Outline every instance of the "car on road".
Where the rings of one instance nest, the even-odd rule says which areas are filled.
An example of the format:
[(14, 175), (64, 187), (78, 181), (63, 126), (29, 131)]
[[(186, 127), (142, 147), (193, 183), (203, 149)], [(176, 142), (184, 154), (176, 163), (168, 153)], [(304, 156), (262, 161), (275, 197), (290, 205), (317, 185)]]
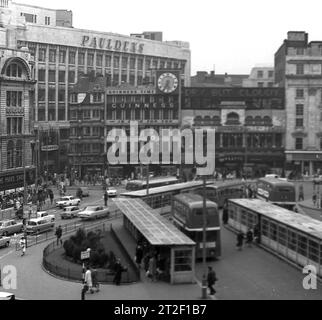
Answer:
[(80, 199), (73, 196), (63, 196), (65, 197), (61, 197), (60, 200), (56, 201), (56, 207), (65, 208), (63, 207), (72, 206), (77, 206), (79, 205), (81, 201)]
[(49, 219), (53, 222), (55, 221), (55, 215), (50, 215), (48, 212), (44, 211), (39, 211), (41, 212), (37, 212), (37, 218), (43, 218), (45, 217)]
[(80, 191), (81, 190), (83, 198), (84, 197), (89, 197), (90, 195), (89, 188), (87, 187), (79, 187)]
[(5, 236), (11, 235), (17, 233), (23, 232), (23, 224), (22, 222), (18, 222), (14, 220), (2, 220), (4, 221), (0, 221), (0, 236), (4, 235)]
[(110, 188), (112, 187), (106, 189), (106, 190), (108, 197), (116, 197), (117, 195), (117, 190), (114, 188)]
[(78, 213), (78, 217), (85, 220), (94, 219), (96, 219), (109, 216), (109, 210), (107, 207), (99, 206), (87, 206), (86, 208)]
[(78, 217), (78, 213), (82, 210), (77, 206), (68, 206), (63, 209), (63, 211), (60, 215), (62, 219), (69, 219), (73, 218)]
[(0, 236), (0, 245), (1, 249), (3, 247), (9, 247), (10, 243), (10, 237), (2, 236)]
[(29, 234), (36, 234), (48, 231), (55, 227), (55, 223), (51, 221), (52, 220), (45, 217), (43, 218), (39, 218), (31, 219), (27, 221), (26, 232)]

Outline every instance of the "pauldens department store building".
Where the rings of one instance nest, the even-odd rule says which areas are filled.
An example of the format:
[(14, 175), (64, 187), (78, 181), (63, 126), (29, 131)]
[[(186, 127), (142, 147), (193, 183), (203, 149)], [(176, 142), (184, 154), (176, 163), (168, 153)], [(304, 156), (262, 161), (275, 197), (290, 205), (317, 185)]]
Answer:
[[(35, 104), (34, 117), (36, 130), (52, 132), (56, 130), (57, 138), (51, 140), (57, 142), (56, 146), (44, 145), (40, 146), (41, 153), (40, 160), (49, 171), (55, 170), (59, 171), (64, 169), (68, 161), (66, 147), (59, 147), (68, 143), (70, 125), (68, 107), (70, 86), (77, 83), (81, 74), (100, 74), (106, 77), (109, 86), (116, 86), (126, 82), (135, 87), (153, 82), (153, 77), (151, 69), (180, 69), (185, 86), (189, 85), (190, 79), (190, 51), (188, 42), (172, 41), (161, 41), (139, 38), (140, 35), (130, 36), (72, 28), (72, 12), (65, 10), (55, 10), (14, 3), (9, 0), (0, 0), (1, 15), (0, 20), (6, 30), (7, 46), (15, 48), (28, 47), (34, 59), (34, 77), (37, 82), (35, 88)], [(60, 168), (56, 167), (59, 158)], [(39, 139), (43, 141), (49, 141), (50, 139)]]

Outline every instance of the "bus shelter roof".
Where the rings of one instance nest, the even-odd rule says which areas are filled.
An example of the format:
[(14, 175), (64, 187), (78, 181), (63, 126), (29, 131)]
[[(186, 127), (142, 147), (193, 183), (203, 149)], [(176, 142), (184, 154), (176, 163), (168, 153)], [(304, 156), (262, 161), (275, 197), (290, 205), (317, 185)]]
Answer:
[(141, 200), (137, 199), (118, 198), (113, 200), (117, 206), (122, 212), (144, 236), (150, 244), (156, 246), (165, 245), (169, 246), (184, 245), (194, 246), (195, 242), (193, 241), (174, 226), (171, 222), (151, 208)]

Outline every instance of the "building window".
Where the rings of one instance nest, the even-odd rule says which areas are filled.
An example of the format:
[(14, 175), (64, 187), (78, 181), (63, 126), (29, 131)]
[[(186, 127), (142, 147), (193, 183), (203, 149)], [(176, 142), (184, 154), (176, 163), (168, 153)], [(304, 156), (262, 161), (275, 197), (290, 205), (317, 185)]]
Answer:
[(23, 159), (23, 144), (21, 140), (18, 140), (16, 144), (16, 166), (17, 168), (22, 167)]
[(133, 70), (135, 69), (135, 58), (130, 58), (130, 69)]
[(50, 17), (46, 16), (45, 19), (45, 25), (50, 25)]
[(257, 73), (257, 78), (263, 78), (263, 71), (262, 70), (258, 70)]
[[(77, 120), (77, 111), (73, 110), (70, 112), (70, 120)], [(74, 129), (76, 129), (75, 127)]]
[(110, 68), (111, 66), (111, 56), (107, 55), (105, 57), (105, 66), (106, 68)]
[(100, 119), (100, 110), (93, 110), (93, 119)]
[(77, 128), (73, 127), (75, 128), (71, 128), (70, 132), (71, 136), (75, 136), (73, 137), (77, 136)]
[(80, 65), (84, 65), (85, 63), (85, 53), (81, 52), (79, 52), (78, 57), (78, 64)]
[(298, 150), (302, 150), (303, 148), (303, 138), (296, 138), (295, 141), (295, 149)]
[(43, 82), (45, 82), (45, 77), (46, 73), (45, 73), (46, 71), (41, 69), (39, 70), (38, 71), (38, 81)]
[(268, 116), (264, 116), (263, 121), (264, 126), (271, 126), (272, 124), (272, 119)]
[(297, 104), (296, 107), (296, 116), (303, 116), (304, 114), (304, 105), (302, 104)]
[(55, 63), (56, 61), (56, 50), (52, 49), (50, 49), (49, 52), (49, 62), (51, 63)]
[(93, 136), (100, 136), (100, 128), (98, 127), (93, 127)]
[(49, 82), (55, 83), (56, 81), (56, 71), (54, 70), (49, 70), (48, 77)]
[(21, 107), (22, 105), (22, 92), (20, 91), (7, 91), (6, 98), (6, 106), (9, 107)]
[(85, 120), (89, 120), (91, 118), (91, 114), (90, 110), (84, 110), (83, 113), (83, 119)]
[(7, 135), (11, 135), (12, 130), (11, 127), (11, 118), (7, 118)]
[(64, 102), (65, 100), (65, 90), (61, 89), (58, 91), (58, 101), (60, 102)]
[(274, 83), (272, 82), (268, 82), (268, 87), (273, 87), (274, 85)]
[(22, 66), (19, 64), (13, 63), (9, 65), (6, 70), (6, 76), (10, 77), (21, 78), (22, 76)]
[(274, 71), (268, 71), (268, 76), (269, 78), (273, 78), (274, 74)]
[(59, 63), (65, 63), (66, 61), (66, 51), (62, 50), (60, 50), (59, 53)]
[(128, 57), (122, 57), (122, 69), (127, 69), (128, 61)]
[(302, 89), (296, 89), (296, 97), (297, 99), (301, 99), (304, 98), (304, 90)]
[(89, 55), (88, 53), (87, 62), (88, 66), (93, 66), (94, 64), (94, 54), (90, 53)]
[(59, 105), (58, 108), (58, 121), (64, 121), (66, 120), (66, 116), (65, 107), (64, 105)]
[(102, 93), (93, 93), (93, 103), (101, 103), (102, 101), (102, 97), (103, 97)]
[(139, 58), (141, 59), (138, 59), (138, 70), (143, 70), (143, 59)]
[(299, 75), (303, 75), (304, 73), (304, 64), (300, 63), (301, 64), (296, 64), (296, 74)]
[(239, 115), (237, 113), (233, 112), (232, 112), (227, 115), (227, 120), (226, 125), (239, 125), (240, 123), (239, 119)]
[(61, 83), (65, 83), (65, 71), (61, 70), (59, 72), (59, 82)]
[(103, 56), (101, 55), (97, 55), (96, 58), (96, 65), (100, 67), (102, 66), (103, 62)]
[(118, 69), (120, 65), (119, 64), (120, 57), (118, 56), (114, 56), (114, 68), (117, 69)]
[(55, 102), (55, 100), (56, 90), (53, 88), (49, 88), (48, 91), (48, 100), (51, 102)]
[(84, 144), (83, 147), (83, 152), (86, 153), (90, 153), (91, 151), (91, 144)]
[(68, 74), (68, 83), (75, 83), (75, 71), (69, 71)]
[(304, 48), (302, 47), (298, 47), (300, 48), (296, 48), (296, 55), (304, 55)]
[(76, 53), (74, 51), (70, 51), (69, 54), (69, 64), (75, 65), (76, 57)]
[(90, 136), (90, 127), (84, 127), (83, 130), (83, 135), (86, 136)]
[(264, 87), (264, 82), (258, 82), (257, 85), (259, 87)]
[(9, 169), (14, 167), (14, 143), (11, 139), (9, 142), (8, 140), (7, 147), (7, 168)]
[(25, 17), (25, 21), (28, 23), (37, 23), (37, 15), (26, 13), (21, 12), (20, 15)]
[(303, 118), (296, 118), (296, 127), (303, 127)]
[(39, 62), (45, 62), (46, 52), (46, 50), (44, 49), (39, 49), (39, 56), (38, 58)]

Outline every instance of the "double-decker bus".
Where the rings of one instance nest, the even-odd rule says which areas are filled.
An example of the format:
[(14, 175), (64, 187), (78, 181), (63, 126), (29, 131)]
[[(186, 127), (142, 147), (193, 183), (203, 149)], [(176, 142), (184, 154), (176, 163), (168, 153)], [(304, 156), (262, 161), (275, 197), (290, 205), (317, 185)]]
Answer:
[[(171, 215), (174, 223), (178, 228), (195, 242), (196, 242), (196, 258), (199, 259), (203, 257), (203, 199), (200, 195), (189, 193), (184, 193), (173, 197), (172, 206), (172, 213)], [(221, 254), (220, 231), (220, 227), (218, 207), (214, 202), (206, 200), (206, 218), (207, 222), (206, 229), (206, 258), (213, 258), (211, 259), (219, 258)]]
[[(174, 177), (163, 177), (161, 178), (153, 178), (149, 180), (149, 188), (153, 188), (163, 186), (174, 184), (175, 184), (179, 182), (178, 178)], [(126, 186), (126, 190), (133, 191), (145, 189), (147, 189), (147, 181), (145, 180), (135, 180), (127, 182)]]
[[(216, 203), (219, 207), (223, 207), (225, 203), (226, 203), (228, 199), (241, 198), (245, 195), (246, 182), (241, 181), (237, 180), (235, 181), (218, 181), (212, 184), (206, 186), (206, 195), (207, 199)], [(199, 188), (196, 193), (203, 196), (203, 188)]]
[(259, 199), (270, 202), (290, 210), (293, 210), (296, 203), (296, 192), (294, 184), (284, 179), (278, 178), (269, 178), (260, 178), (257, 183), (256, 197)]
[[(166, 186), (153, 188), (149, 189), (149, 193), (145, 190), (141, 190), (121, 193), (121, 197), (141, 199), (145, 202), (152, 208), (158, 210), (160, 214), (166, 214), (171, 212), (171, 205), (172, 197), (175, 195), (186, 192), (195, 191), (203, 185), (203, 181), (191, 181), (189, 182), (179, 183)], [(214, 182), (207, 182), (207, 186), (208, 185)]]

